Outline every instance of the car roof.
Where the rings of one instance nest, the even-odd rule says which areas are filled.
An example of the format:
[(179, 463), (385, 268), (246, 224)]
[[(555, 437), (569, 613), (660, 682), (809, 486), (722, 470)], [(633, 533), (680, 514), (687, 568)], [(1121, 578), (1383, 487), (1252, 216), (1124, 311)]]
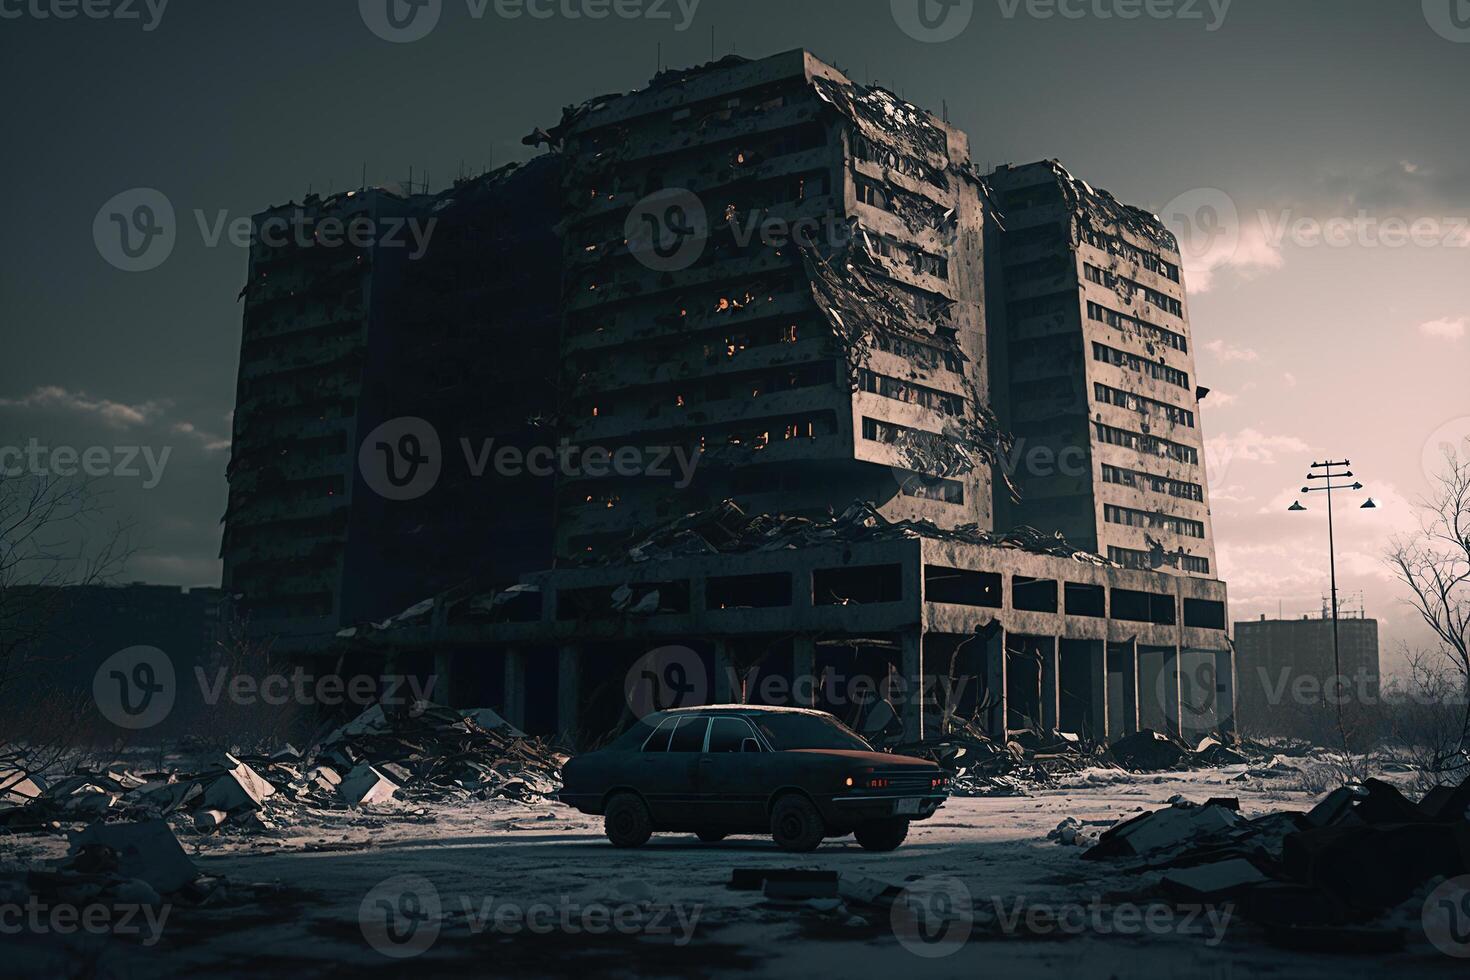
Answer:
[(827, 718), (833, 717), (830, 713), (814, 709), (797, 707), (742, 704), (725, 704), (721, 705), (705, 705), (666, 709), (659, 713), (669, 715), (709, 713), (734, 714), (802, 714)]

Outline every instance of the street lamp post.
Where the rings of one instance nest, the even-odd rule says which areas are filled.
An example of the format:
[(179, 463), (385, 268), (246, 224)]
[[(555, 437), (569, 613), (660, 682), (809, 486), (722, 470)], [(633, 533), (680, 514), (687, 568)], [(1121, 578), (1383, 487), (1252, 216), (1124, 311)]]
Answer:
[[(1335, 570), (1335, 545), (1333, 521), (1333, 501), (1332, 496), (1334, 491), (1360, 490), (1364, 487), (1359, 481), (1351, 484), (1334, 483), (1334, 479), (1344, 479), (1353, 477), (1349, 460), (1333, 461), (1329, 460), (1322, 463), (1313, 462), (1306, 479), (1326, 481), (1320, 485), (1309, 484), (1301, 488), (1301, 493), (1325, 492), (1327, 496), (1327, 508), (1329, 531), (1329, 552), (1332, 628), (1337, 713), (1340, 726), (1342, 707), (1342, 676), (1340, 660), (1338, 621), (1338, 595)], [(1297, 500), (1287, 510), (1296, 512), (1308, 510)], [(1370, 496), (1359, 509), (1374, 509), (1377, 505)]]

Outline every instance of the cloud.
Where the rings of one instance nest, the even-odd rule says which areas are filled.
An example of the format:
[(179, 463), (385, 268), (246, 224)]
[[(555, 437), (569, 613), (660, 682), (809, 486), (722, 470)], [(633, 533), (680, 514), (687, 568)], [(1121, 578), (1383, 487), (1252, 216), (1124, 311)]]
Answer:
[(1282, 268), (1285, 263), (1279, 241), (1273, 239), (1267, 226), (1257, 222), (1245, 222), (1218, 235), (1203, 249), (1187, 250), (1182, 257), (1188, 288), (1191, 293), (1202, 293), (1214, 288), (1216, 273), (1227, 269), (1243, 279), (1252, 279), (1266, 272)]
[(1467, 325), (1470, 317), (1461, 316), (1454, 319), (1446, 317), (1422, 323), (1418, 326), (1419, 331), (1429, 337), (1453, 341), (1461, 339), (1466, 335)]
[(1225, 362), (1240, 361), (1252, 362), (1259, 360), (1260, 354), (1252, 348), (1231, 346), (1222, 340), (1216, 339), (1205, 344), (1204, 348), (1218, 359)]
[(1237, 395), (1217, 389), (1211, 389), (1208, 399), (1209, 404), (1213, 407), (1225, 407), (1235, 403), (1238, 399)]
[(1282, 373), (1282, 381), (1289, 387), (1295, 387), (1297, 383), (1297, 377), (1290, 371)]
[(92, 398), (83, 392), (71, 392), (59, 386), (38, 386), (30, 394), (14, 399), (0, 398), (0, 407), (15, 408), (38, 411), (58, 411), (93, 416), (112, 428), (124, 429), (149, 423), (162, 414), (168, 403), (151, 401), (134, 405), (103, 399)]
[(198, 440), (205, 451), (212, 452), (230, 448), (231, 440), (197, 429), (192, 423), (181, 422), (171, 425), (171, 431), (177, 434), (189, 436)]

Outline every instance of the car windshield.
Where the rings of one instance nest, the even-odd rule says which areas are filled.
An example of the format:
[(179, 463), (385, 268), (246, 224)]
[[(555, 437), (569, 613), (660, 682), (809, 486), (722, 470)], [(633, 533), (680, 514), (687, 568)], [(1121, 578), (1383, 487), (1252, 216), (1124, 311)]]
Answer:
[(821, 715), (774, 713), (751, 718), (776, 750), (807, 749), (829, 749), (871, 751), (871, 747), (855, 733), (832, 718)]

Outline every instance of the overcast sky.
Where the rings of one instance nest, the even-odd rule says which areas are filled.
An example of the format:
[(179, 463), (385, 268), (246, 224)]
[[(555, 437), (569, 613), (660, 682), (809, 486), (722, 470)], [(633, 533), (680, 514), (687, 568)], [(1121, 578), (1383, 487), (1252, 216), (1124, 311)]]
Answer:
[[(10, 204), (0, 254), (0, 446), (149, 447), (126, 475), (104, 479), (118, 515), (135, 523), (145, 544), (128, 577), (177, 584), (218, 584), (218, 547), (247, 252), (214, 233), (221, 222), (315, 191), (426, 174), (437, 190), (461, 170), (527, 158), (520, 136), (556, 121), (564, 104), (645, 85), (659, 58), (674, 66), (706, 61), (712, 49), (757, 57), (804, 45), (859, 80), (879, 81), (967, 130), (978, 166), (1059, 157), (1075, 175), (1162, 215), (1182, 233), (1199, 382), (1214, 389), (1203, 408), (1221, 575), (1229, 582), (1233, 619), (1316, 610), (1326, 589), (1326, 523), (1318, 500), (1306, 514), (1286, 513), (1311, 460), (1347, 456), (1380, 508), (1344, 510), (1338, 523), (1340, 581), (1383, 623), (1384, 649), (1423, 639), (1380, 559), (1387, 537), (1412, 525), (1410, 502), (1426, 490), (1425, 447), (1470, 433), (1470, 210), (1470, 28), (1450, 18), (1451, 0), (1234, 0), (961, 1), (919, 21), (913, 0), (611, 0), (443, 1), (432, 30), (413, 42), (388, 42), (379, 0), (130, 3), (107, 18), (54, 18), (51, 0), (2, 0), (0, 10), (6, 146), (0, 165)], [(133, 188), (156, 188), (175, 210), (173, 250), (149, 271), (121, 271), (95, 245), (94, 220), (106, 201)]]

